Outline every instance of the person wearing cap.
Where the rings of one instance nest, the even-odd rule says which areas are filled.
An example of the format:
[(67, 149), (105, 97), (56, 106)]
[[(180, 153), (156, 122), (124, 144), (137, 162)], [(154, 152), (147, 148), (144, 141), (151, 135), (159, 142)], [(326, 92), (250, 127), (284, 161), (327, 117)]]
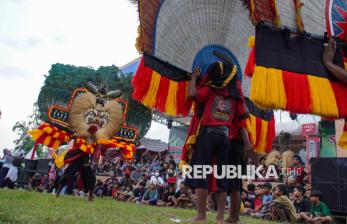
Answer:
[[(232, 124), (236, 111), (238, 105), (244, 105), (236, 102), (243, 101), (243, 97), (239, 82), (237, 82), (237, 66), (220, 61), (211, 64), (207, 69), (204, 75), (200, 79), (200, 68), (194, 69), (188, 89), (188, 97), (194, 101), (196, 106), (196, 110), (191, 122), (189, 134), (187, 139), (192, 139), (190, 133), (194, 129), (195, 133), (195, 141), (192, 147), (193, 149), (189, 164), (192, 168), (192, 178), (186, 178), (186, 185), (196, 189), (197, 199), (197, 216), (187, 221), (194, 223), (207, 223), (206, 210), (206, 204), (209, 190), (217, 192), (217, 200), (218, 208), (216, 220), (217, 223), (224, 223), (224, 216), (225, 204), (227, 193), (230, 184), (226, 177), (218, 179), (210, 182), (209, 180), (214, 179), (212, 174), (207, 178), (194, 178), (194, 166), (209, 165), (217, 165), (217, 173), (221, 175), (223, 166), (229, 164), (229, 137), (229, 130)], [(199, 120), (199, 128), (195, 129), (196, 120)], [(184, 154), (182, 154), (182, 161), (185, 161)]]

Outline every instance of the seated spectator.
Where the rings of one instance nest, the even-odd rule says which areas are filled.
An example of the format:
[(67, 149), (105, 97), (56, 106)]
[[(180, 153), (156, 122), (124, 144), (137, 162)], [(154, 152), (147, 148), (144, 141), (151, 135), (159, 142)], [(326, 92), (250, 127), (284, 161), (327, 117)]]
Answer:
[(37, 191), (41, 184), (41, 177), (40, 173), (35, 173), (31, 179), (29, 181), (29, 187), (34, 190)]
[(131, 181), (130, 175), (131, 177), (131, 171), (129, 170), (125, 170), (124, 175), (124, 177), (119, 181), (120, 185), (120, 186), (125, 187), (132, 187), (134, 183), (132, 179)]
[(111, 194), (112, 198), (117, 199), (118, 193), (121, 189), (121, 186), (120, 188), (119, 183), (115, 183), (112, 188)]
[(175, 193), (172, 186), (167, 186), (164, 190), (162, 196), (160, 200), (158, 200), (157, 205), (160, 207), (165, 206), (169, 206), (169, 202), (170, 200), (168, 199), (175, 195)]
[(256, 186), (252, 183), (247, 185), (247, 191), (244, 193), (246, 194), (245, 197), (244, 204), (246, 208), (250, 208), (254, 209), (254, 201), (256, 196), (255, 192)]
[(174, 167), (176, 167), (176, 163), (172, 155), (170, 155), (169, 158), (168, 163), (169, 161), (169, 165), (170, 164)]
[(42, 176), (41, 180), (40, 185), (39, 187), (43, 190), (48, 190), (49, 188), (49, 179), (47, 174), (44, 174), (46, 175)]
[(141, 200), (145, 192), (146, 183), (142, 181), (140, 181), (136, 186), (133, 191), (133, 195), (127, 200), (130, 202), (135, 202), (133, 203), (140, 202), (141, 202)]
[(297, 215), (295, 209), (295, 208), (292, 203), (287, 196), (288, 192), (288, 191), (287, 187), (283, 184), (279, 184), (274, 188), (273, 193), (274, 200), (272, 201), (270, 211), (270, 215), (273, 221), (286, 222), (292, 223), (297, 221)]
[(168, 168), (166, 172), (167, 174), (166, 179), (173, 177), (176, 177), (177, 175), (176, 168), (172, 163), (168, 165)]
[(158, 197), (158, 191), (155, 184), (150, 182), (149, 187), (145, 193), (142, 200), (142, 203), (148, 205), (157, 205)]
[(133, 196), (132, 187), (128, 186), (127, 187), (122, 189), (122, 190), (119, 194), (117, 199), (121, 201), (126, 201)]
[(139, 183), (137, 182), (142, 178), (141, 169), (140, 167), (136, 167), (136, 168), (135, 170), (131, 172), (131, 178), (130, 176), (131, 180), (135, 183)]
[(253, 217), (260, 218), (266, 218), (268, 215), (270, 207), (271, 201), (272, 203), (273, 198), (271, 194), (272, 185), (270, 183), (266, 183), (262, 185), (262, 204), (260, 209), (256, 210), (256, 212), (252, 214)]
[(247, 191), (243, 189), (241, 189), (241, 201), (240, 212), (243, 213), (247, 212), (249, 209), (249, 207), (245, 207), (245, 204), (247, 196)]
[(320, 191), (312, 191), (310, 196), (311, 208), (310, 212), (308, 213), (303, 213), (305, 212), (300, 213), (300, 218), (305, 221), (312, 223), (330, 223), (334, 221), (330, 215), (330, 211), (326, 204), (325, 203), (321, 201), (322, 197), (322, 195)]
[(252, 210), (253, 208), (253, 212), (257, 212), (261, 209), (262, 205), (262, 200), (263, 202), (262, 196), (263, 192), (262, 189), (262, 185), (260, 184), (258, 184), (255, 189), (255, 198), (254, 200)]
[(94, 190), (94, 194), (99, 197), (101, 197), (106, 196), (107, 190), (107, 188), (102, 181), (98, 179), (96, 183), (96, 186)]
[(264, 183), (262, 187), (263, 193), (262, 192), (263, 196), (262, 205), (264, 209), (265, 207), (267, 211), (268, 210), (273, 199), (273, 197), (271, 193), (272, 187), (271, 183)]
[(304, 213), (310, 212), (310, 202), (306, 199), (304, 197), (305, 191), (304, 187), (300, 186), (296, 186), (294, 189), (293, 196), (294, 194), (294, 199), (293, 204), (295, 208), (297, 213), (299, 214), (302, 212), (306, 212)]
[(176, 192), (175, 197), (177, 201), (174, 205), (176, 207), (178, 206), (184, 208), (188, 207), (188, 202), (189, 204), (190, 200), (187, 188), (182, 182), (180, 185), (179, 191)]
[(300, 156), (296, 155), (294, 155), (292, 161), (292, 166), (291, 166), (288, 168), (287, 169), (288, 175), (286, 176), (285, 183), (288, 184), (295, 186), (299, 184), (299, 185), (303, 185), (304, 183), (304, 178), (306, 174), (305, 172), (305, 168), (302, 164), (302, 161)]

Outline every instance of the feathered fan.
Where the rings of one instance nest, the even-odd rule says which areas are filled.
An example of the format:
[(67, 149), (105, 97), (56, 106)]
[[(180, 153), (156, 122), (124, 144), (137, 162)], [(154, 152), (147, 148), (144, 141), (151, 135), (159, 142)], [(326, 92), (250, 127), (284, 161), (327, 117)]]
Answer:
[[(191, 104), (187, 98), (187, 83), (190, 78), (189, 74), (195, 66), (201, 66), (203, 75), (208, 65), (220, 59), (212, 53), (216, 51), (228, 57), (238, 69), (239, 80), (246, 73), (243, 84), (244, 94), (250, 98), (258, 106), (269, 109), (282, 109), (297, 113), (305, 113), (316, 114), (327, 117), (345, 117), (347, 113), (347, 107), (343, 100), (347, 91), (346, 87), (335, 80), (322, 64), (323, 38), (327, 23), (332, 24), (334, 32), (329, 32), (340, 37), (344, 36), (347, 2), (340, 0), (314, 1), (308, 0), (161, 0), (143, 1), (138, 2), (140, 22), (139, 35), (137, 42), (137, 49), (145, 55), (133, 80), (134, 92), (133, 97), (147, 106), (173, 116), (188, 115)], [(338, 52), (335, 59), (336, 63), (343, 67), (342, 53)], [(256, 40), (250, 43), (251, 48), (247, 48), (247, 41), (252, 35), (256, 35)]]

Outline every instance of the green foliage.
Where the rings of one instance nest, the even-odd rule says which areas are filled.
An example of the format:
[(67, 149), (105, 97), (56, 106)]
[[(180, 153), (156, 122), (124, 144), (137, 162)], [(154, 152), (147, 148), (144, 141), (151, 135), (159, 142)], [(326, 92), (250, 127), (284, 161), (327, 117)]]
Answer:
[[(12, 129), (18, 136), (18, 139), (14, 140), (15, 148), (15, 150), (22, 149), (27, 153), (31, 150), (35, 143), (33, 139), (27, 134), (29, 130), (36, 128), (41, 122), (39, 118), (39, 113), (37, 104), (34, 104), (34, 107), (33, 114), (29, 116), (27, 121), (20, 121), (16, 122)], [(39, 157), (41, 153), (42, 149), (40, 145), (37, 149), (37, 153)]]
[(101, 66), (96, 70), (90, 67), (79, 67), (71, 65), (58, 64), (54, 64), (51, 68), (39, 95), (38, 100), (40, 119), (46, 121), (48, 120), (47, 115), (48, 108), (53, 105), (59, 105), (65, 107), (67, 106), (71, 94), (73, 90), (79, 87), (84, 87), (86, 82), (90, 81), (96, 84), (102, 81), (108, 83), (110, 90), (113, 90), (119, 88), (124, 91), (123, 98), (128, 100), (128, 115), (126, 119), (126, 124), (130, 126), (134, 126), (138, 128), (140, 132), (139, 139), (143, 137), (146, 134), (150, 127), (151, 121), (151, 111), (138, 102), (134, 101), (131, 97), (133, 90), (131, 84), (131, 75), (122, 74), (116, 66)]

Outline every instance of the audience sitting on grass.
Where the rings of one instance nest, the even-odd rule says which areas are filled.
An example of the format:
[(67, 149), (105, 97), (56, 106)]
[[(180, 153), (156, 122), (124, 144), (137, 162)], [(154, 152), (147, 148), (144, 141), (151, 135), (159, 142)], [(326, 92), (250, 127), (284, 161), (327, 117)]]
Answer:
[[(165, 160), (163, 156), (148, 153), (143, 153), (145, 154), (134, 161), (126, 161), (118, 157), (101, 165), (97, 166), (98, 172), (104, 173), (103, 182), (99, 176), (94, 190), (94, 194), (99, 197), (111, 197), (116, 200), (147, 205), (166, 207), (192, 208), (196, 207), (196, 196), (193, 189), (188, 189), (184, 184), (184, 179), (172, 157)], [(249, 181), (249, 184), (242, 189), (241, 201), (241, 214), (248, 215), (257, 218), (272, 220), (285, 223), (292, 222), (328, 223), (332, 221), (328, 207), (321, 200), (322, 197), (319, 191), (311, 191), (311, 185), (306, 183), (304, 177), (305, 173), (299, 157), (294, 156), (292, 166), (288, 169), (297, 171), (299, 169), (301, 173), (296, 172), (290, 173), (283, 179), (284, 184), (263, 180), (255, 182)], [(57, 169), (52, 162), (50, 169), (46, 175), (37, 173), (30, 178), (25, 189), (41, 192), (55, 192), (64, 169)], [(62, 192), (66, 194), (73, 194), (80, 197), (86, 196), (82, 190), (84, 188), (79, 185), (78, 176), (75, 176), (65, 188)], [(216, 210), (216, 193), (210, 193), (208, 197), (206, 210), (211, 211)], [(267, 158), (262, 157), (259, 163), (265, 164)], [(231, 205), (227, 203), (227, 209)]]

